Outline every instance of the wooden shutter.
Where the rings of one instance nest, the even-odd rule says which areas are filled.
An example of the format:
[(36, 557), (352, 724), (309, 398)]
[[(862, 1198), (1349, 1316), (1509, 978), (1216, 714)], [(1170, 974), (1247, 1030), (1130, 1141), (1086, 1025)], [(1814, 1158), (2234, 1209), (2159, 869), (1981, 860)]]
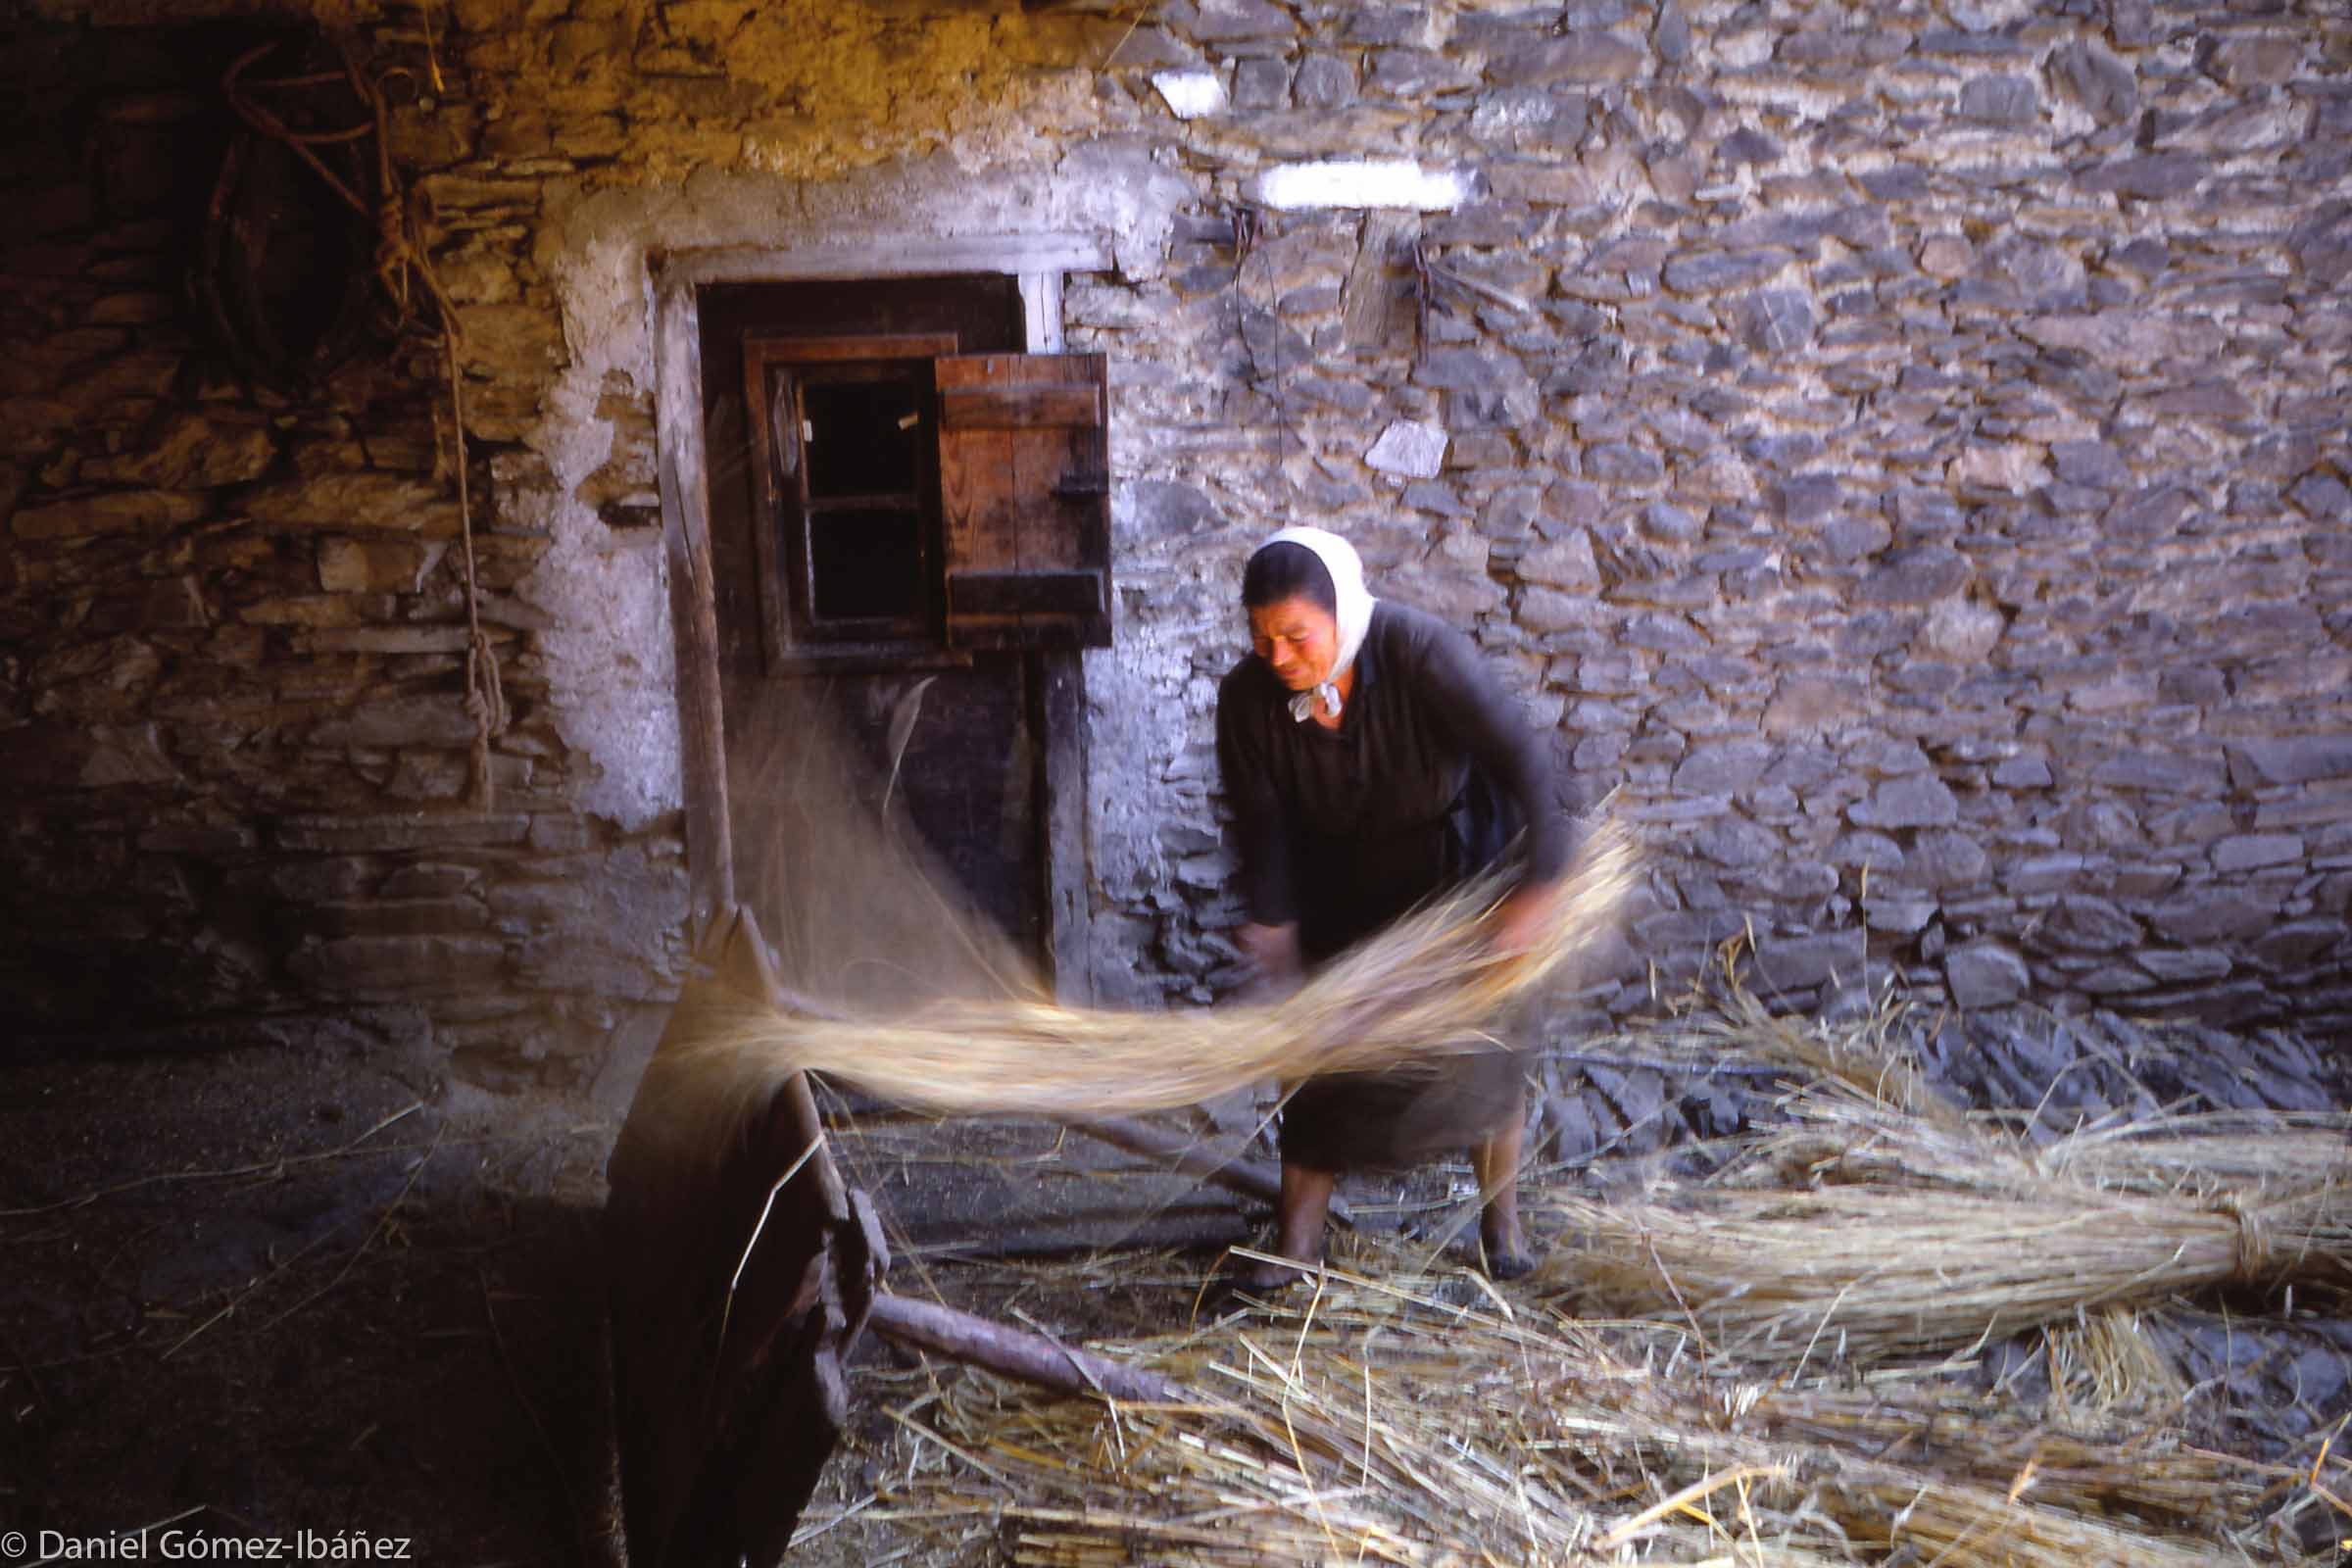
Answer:
[(1109, 513), (1105, 361), (1102, 355), (994, 355), (948, 356), (934, 361), (940, 408), (939, 452), (945, 557), (947, 641), (954, 646), (980, 648), (1106, 646), (1110, 640)]

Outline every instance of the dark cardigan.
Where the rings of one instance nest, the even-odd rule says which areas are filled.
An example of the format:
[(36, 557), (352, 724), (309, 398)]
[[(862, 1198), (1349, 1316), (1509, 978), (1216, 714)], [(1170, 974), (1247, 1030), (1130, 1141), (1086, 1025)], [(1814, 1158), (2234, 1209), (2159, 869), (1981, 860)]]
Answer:
[(1288, 691), (1254, 654), (1238, 662), (1220, 686), (1216, 714), (1223, 788), (1236, 812), (1244, 896), (1251, 920), (1270, 925), (1299, 922), (1305, 956), (1323, 959), (1492, 860), (1497, 824), (1477, 819), (1483, 790), (1464, 795), (1474, 762), (1527, 831), (1524, 877), (1534, 882), (1554, 879), (1566, 868), (1570, 844), (1547, 748), (1467, 638), (1426, 612), (1382, 601), (1354, 662), (1354, 683), (1337, 730), (1292, 718)]
[[(1254, 655), (1237, 664), (1220, 685), (1216, 727), (1224, 791), (1236, 811), (1243, 893), (1250, 920), (1273, 926), (1298, 922), (1302, 958), (1317, 965), (1445, 889), (1488, 867), (1518, 826), (1523, 881), (1548, 881), (1563, 873), (1569, 857), (1569, 832), (1545, 740), (1532, 730), (1470, 640), (1427, 613), (1384, 602), (1376, 605), (1338, 729), (1293, 718), (1289, 692)], [(1286, 1159), (1326, 1170), (1408, 1164), (1490, 1134), (1515, 1107), (1523, 1064), (1515, 1054), (1494, 1051), (1384, 1073), (1330, 1075), (1298, 1087), (1284, 1110), (1281, 1147)]]

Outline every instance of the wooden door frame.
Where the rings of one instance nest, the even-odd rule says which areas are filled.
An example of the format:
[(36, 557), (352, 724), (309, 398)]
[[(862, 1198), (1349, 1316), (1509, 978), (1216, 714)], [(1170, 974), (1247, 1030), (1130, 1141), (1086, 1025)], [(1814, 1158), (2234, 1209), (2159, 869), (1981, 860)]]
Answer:
[[(1015, 277), (1022, 303), (1027, 353), (1061, 352), (1061, 289), (1065, 273), (1106, 270), (1112, 264), (1107, 242), (1081, 234), (1057, 233), (950, 239), (916, 236), (856, 244), (778, 248), (723, 247), (650, 253), (659, 488), (676, 646), (682, 777), (692, 921), (698, 933), (734, 903), (732, 835), (728, 804), (701, 359), (699, 290), (710, 285), (991, 273)], [(1089, 855), (1086, 825), (1086, 747), (1083, 666), (1075, 649), (1032, 654), (1040, 678), (1033, 700), (1046, 737), (1040, 814), (1045, 882), (1046, 954), (1055, 993), (1067, 1003), (1091, 1002)]]

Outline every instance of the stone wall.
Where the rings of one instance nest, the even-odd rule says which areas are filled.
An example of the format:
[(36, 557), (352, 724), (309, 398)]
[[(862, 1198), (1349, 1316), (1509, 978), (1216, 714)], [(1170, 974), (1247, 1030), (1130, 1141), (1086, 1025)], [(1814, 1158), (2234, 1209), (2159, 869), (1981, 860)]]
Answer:
[[(1114, 270), (1067, 280), (1069, 343), (1112, 356), (1118, 641), (1089, 660), (1097, 988), (1109, 997), (1206, 999), (1234, 974), (1209, 727), (1214, 680), (1243, 649), (1233, 588), (1248, 545), (1282, 520), (1324, 521), (1361, 542), (1380, 588), (1472, 626), (1559, 742), (1587, 798), (1614, 790), (1656, 846), (1651, 888), (1593, 1009), (1636, 1010), (1735, 938), (1789, 1003), (1894, 975), (1931, 994), (2341, 1023), (2352, 1016), (2352, 595), (2351, 385), (2352, 26), (2328, 0), (2256, 3), (1357, 5), (1013, 6), (466, 1), (363, 13), (367, 58), (403, 69), (392, 149), (432, 207), (434, 263), (461, 309), (483, 599), (515, 720), (496, 744), (496, 808), (468, 808), (453, 451), (437, 359), (416, 332), (359, 355), (315, 395), (257, 393), (224, 371), (183, 308), (185, 147), (216, 108), (188, 62), (194, 0), (51, 0), (4, 52), (25, 112), (9, 129), (0, 450), (0, 984), (41, 1029), (264, 1014), (430, 1027), (481, 1081), (590, 1076), (615, 1027), (641, 1038), (675, 976), (683, 903), (672, 641), (660, 547), (647, 261), (658, 250), (1048, 231), (1101, 238)], [(1287, 163), (1373, 154), (1465, 179), (1449, 211), (1269, 210), (1258, 177)]]

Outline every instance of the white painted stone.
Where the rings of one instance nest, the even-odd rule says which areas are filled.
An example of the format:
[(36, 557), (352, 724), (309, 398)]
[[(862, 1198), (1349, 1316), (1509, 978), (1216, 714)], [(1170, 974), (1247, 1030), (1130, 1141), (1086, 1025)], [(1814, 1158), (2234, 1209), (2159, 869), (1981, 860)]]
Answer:
[(2050, 475), (2039, 449), (2027, 443), (1993, 443), (1970, 447), (1949, 464), (1946, 478), (1952, 484), (1964, 484), (2021, 494), (2047, 483)]
[(1991, 606), (1961, 598), (1948, 598), (1938, 601), (1929, 612), (1921, 629), (1920, 642), (1924, 651), (1954, 662), (1972, 663), (1987, 657), (2007, 626), (2001, 612)]
[(1406, 159), (1368, 159), (1364, 160), (1334, 160), (1281, 165), (1265, 171), (1249, 182), (1246, 193), (1254, 201), (1277, 210), (1396, 208), (1422, 211), (1450, 211), (1460, 206), (1470, 196), (1471, 178), (1464, 172), (1431, 169)]
[(1398, 419), (1388, 426), (1365, 455), (1366, 464), (1379, 471), (1410, 477), (1426, 478), (1438, 475), (1448, 439), (1446, 431), (1436, 424)]
[(1219, 112), (1227, 106), (1227, 94), (1221, 77), (1213, 71), (1196, 69), (1155, 73), (1151, 79), (1172, 113), (1181, 120), (1189, 121)]

